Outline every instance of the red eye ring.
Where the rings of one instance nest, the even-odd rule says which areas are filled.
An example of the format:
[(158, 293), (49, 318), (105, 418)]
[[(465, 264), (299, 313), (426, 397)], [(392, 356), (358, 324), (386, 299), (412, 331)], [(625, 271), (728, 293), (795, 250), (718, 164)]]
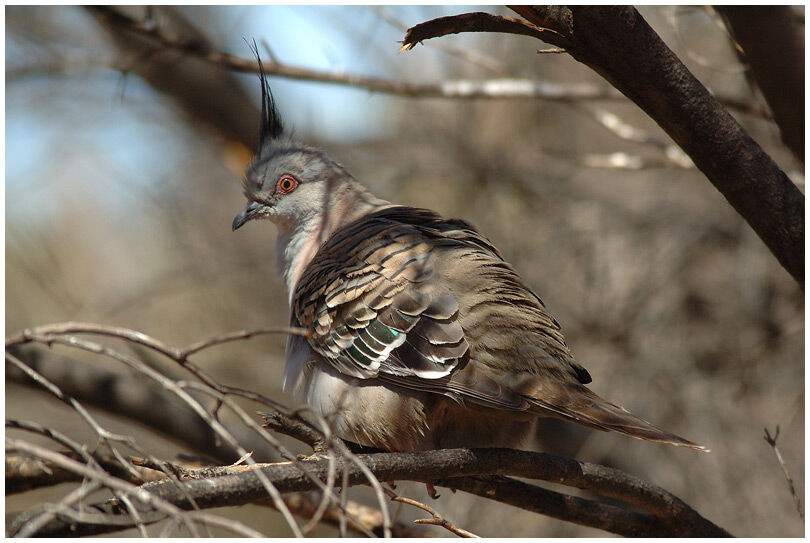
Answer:
[(276, 189), (276, 193), (281, 194), (287, 194), (293, 191), (298, 186), (298, 182), (292, 175), (286, 174), (280, 177), (277, 182)]

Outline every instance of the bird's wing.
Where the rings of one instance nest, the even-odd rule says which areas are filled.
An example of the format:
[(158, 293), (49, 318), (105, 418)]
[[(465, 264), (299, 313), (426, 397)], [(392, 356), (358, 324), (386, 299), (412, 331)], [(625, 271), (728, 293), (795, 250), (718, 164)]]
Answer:
[[(299, 280), (293, 300), (294, 324), (310, 329), (310, 346), (342, 373), (360, 378), (384, 378), (412, 388), (453, 388), (446, 378), (465, 365), (470, 353), (470, 331), (476, 344), (488, 343), (480, 354), (484, 364), (490, 363), (495, 369), (541, 371), (547, 366), (581, 382), (589, 382), (588, 373), (573, 361), (559, 331), (559, 326), (548, 314), (537, 297), (520, 280), (494, 247), (469, 224), (456, 220), (445, 220), (431, 211), (394, 206), (372, 214), (341, 228), (322, 246)], [(522, 351), (517, 359), (512, 352), (499, 353), (500, 345), (515, 337), (530, 344), (508, 348)], [(474, 381), (494, 395), (498, 387), (479, 375)], [(483, 401), (489, 394), (482, 391), (476, 395), (472, 380), (466, 384), (469, 393)], [(485, 321), (464, 327), (476, 315)], [(490, 314), (506, 308), (512, 312), (506, 315)], [(490, 338), (486, 329), (501, 331)], [(516, 325), (523, 333), (507, 329)]]
[(309, 342), (312, 348), (342, 373), (360, 378), (387, 376), (406, 378), (434, 379), (449, 375), (469, 351), (469, 347), (458, 319), (459, 305), (450, 292), (437, 290), (436, 271), (436, 255), (432, 243), (412, 225), (396, 220), (396, 213), (389, 209), (361, 219), (339, 230), (322, 246), (299, 280), (293, 300), (293, 316), (298, 325), (310, 330)]

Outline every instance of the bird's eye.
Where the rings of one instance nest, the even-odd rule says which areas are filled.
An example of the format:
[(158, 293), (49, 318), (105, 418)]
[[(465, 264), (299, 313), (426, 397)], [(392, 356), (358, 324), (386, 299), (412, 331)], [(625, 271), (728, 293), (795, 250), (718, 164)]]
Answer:
[(289, 175), (284, 175), (279, 178), (276, 188), (276, 193), (283, 194), (287, 194), (293, 191), (298, 185), (298, 181), (293, 177)]

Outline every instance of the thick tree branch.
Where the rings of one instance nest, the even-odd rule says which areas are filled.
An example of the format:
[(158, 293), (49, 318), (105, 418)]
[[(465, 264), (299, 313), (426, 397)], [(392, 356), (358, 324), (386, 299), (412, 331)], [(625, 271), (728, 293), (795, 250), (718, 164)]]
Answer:
[[(633, 7), (576, 6), (521, 6), (511, 8), (537, 27), (552, 30), (545, 35), (544, 41), (565, 48), (572, 57), (593, 69), (639, 106), (668, 133), (756, 232), (783, 266), (803, 288), (804, 284), (804, 197), (798, 188), (709, 92), (689, 71)], [(418, 27), (408, 32), (412, 35), (418, 32)], [(442, 21), (444, 28), (450, 23)]]
[(804, 196), (776, 164), (690, 72), (633, 7), (578, 6), (564, 7), (514, 6), (514, 10), (536, 25), (553, 28), (568, 39), (556, 44), (552, 34), (549, 42), (566, 47), (574, 58), (592, 68), (638, 105), (669, 134), (756, 232), (783, 266), (803, 288), (804, 284)]

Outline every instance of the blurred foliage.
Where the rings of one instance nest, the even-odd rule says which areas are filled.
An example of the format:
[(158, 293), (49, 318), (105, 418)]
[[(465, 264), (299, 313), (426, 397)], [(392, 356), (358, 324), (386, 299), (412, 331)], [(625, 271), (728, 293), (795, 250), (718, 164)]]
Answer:
[[(653, 162), (663, 160), (659, 147), (620, 140), (574, 103), (426, 100), (372, 96), (358, 89), (346, 106), (350, 115), (364, 116), (366, 102), (378, 131), (331, 140), (317, 130), (318, 118), (295, 128), (300, 139), (323, 146), (381, 198), (468, 219), (490, 237), (562, 324), (571, 349), (593, 376), (593, 390), (669, 430), (711, 447), (709, 454), (661, 446), (550, 421), (539, 428), (537, 448), (618, 467), (671, 490), (706, 517), (738, 536), (799, 536), (805, 532), (772, 449), (762, 440), (763, 428), (782, 427), (779, 446), (799, 490), (804, 490), (804, 295), (750, 229), (697, 170), (676, 168), (605, 169), (585, 167), (585, 155), (621, 152)], [(230, 330), (287, 324), (287, 299), (274, 267), (272, 224), (260, 223), (232, 234), (229, 222), (244, 204), (237, 171), (245, 161), (238, 147), (195, 122), (133, 74), (123, 75), (112, 43), (79, 7), (6, 7), (6, 333), (32, 325), (68, 320), (94, 321), (136, 328), (177, 346)], [(359, 73), (371, 65), (391, 79), (496, 77), (493, 72), (427, 45), (397, 57), (401, 32), (379, 19), (373, 8), (331, 6), (290, 12), (275, 8), (182, 8), (216, 45), (247, 57), (239, 25), (258, 16), (306, 19), (311, 31), (329, 25), (355, 48), (333, 53), (344, 70)], [(641, 12), (709, 89), (754, 102), (759, 102), (718, 20), (701, 8), (649, 7)], [(442, 43), (486, 53), (503, 73), (562, 83), (605, 84), (566, 55), (536, 55), (537, 43), (523, 37), (478, 34), (443, 38)], [(446, 492), (434, 506), (459, 526), (487, 536), (594, 536), (603, 534), (469, 496)], [(266, 336), (201, 354), (197, 362), (223, 382), (257, 389), (289, 403), (279, 388), (285, 340)], [(737, 115), (742, 124), (803, 189), (803, 169), (781, 145), (776, 127), (766, 120)], [(58, 419), (52, 406), (26, 389), (8, 386), (6, 416)], [(667, 141), (656, 125), (625, 100), (595, 104), (662, 141)], [(282, 110), (311, 107), (294, 97), (294, 88), (321, 89), (326, 110), (334, 86), (285, 82), (292, 91), (278, 94)], [(445, 13), (434, 7), (384, 8), (408, 26)], [(238, 76), (255, 101), (259, 88), (253, 76)], [(366, 25), (360, 32), (350, 17), (364, 9)], [(405, 486), (416, 499), (424, 498), (424, 488)], [(129, 421), (118, 421), (116, 429), (132, 432)], [(16, 496), (6, 510), (26, 507)], [(274, 35), (256, 35), (275, 47)], [(75, 433), (76, 421), (58, 421)], [(26, 499), (50, 499), (41, 491)]]

